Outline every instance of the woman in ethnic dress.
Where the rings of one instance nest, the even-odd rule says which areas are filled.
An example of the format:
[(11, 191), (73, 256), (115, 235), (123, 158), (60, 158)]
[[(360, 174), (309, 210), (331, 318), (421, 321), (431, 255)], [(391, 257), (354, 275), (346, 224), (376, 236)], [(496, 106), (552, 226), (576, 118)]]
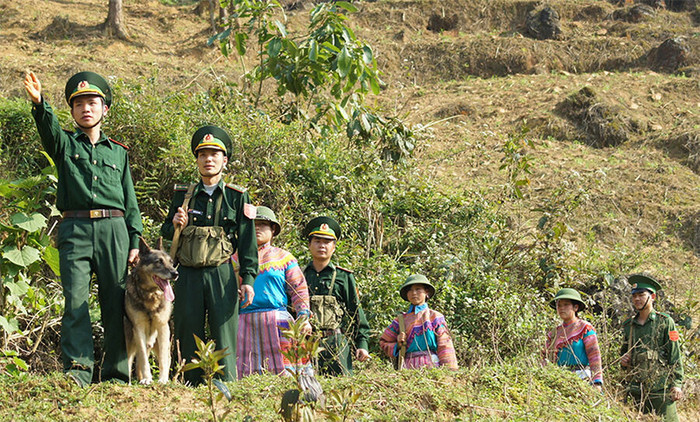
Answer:
[(444, 316), (428, 307), (427, 300), (435, 295), (435, 288), (424, 275), (416, 274), (408, 277), (406, 281), (401, 287), (399, 291), (402, 298), (410, 303), (408, 311), (400, 314), (385, 330), (380, 339), (380, 347), (388, 357), (396, 357), (400, 355), (401, 348), (405, 346), (405, 357), (403, 361), (403, 368), (411, 369), (440, 367), (444, 366), (451, 369), (458, 369), (454, 346)]
[(555, 296), (550, 305), (557, 313), (563, 322), (553, 330), (547, 333), (547, 338), (543, 354), (544, 362), (552, 362), (577, 374), (580, 378), (588, 381), (600, 390), (603, 382), (601, 356), (596, 332), (590, 323), (580, 318), (579, 314), (586, 306), (577, 290), (569, 288), (562, 288)]

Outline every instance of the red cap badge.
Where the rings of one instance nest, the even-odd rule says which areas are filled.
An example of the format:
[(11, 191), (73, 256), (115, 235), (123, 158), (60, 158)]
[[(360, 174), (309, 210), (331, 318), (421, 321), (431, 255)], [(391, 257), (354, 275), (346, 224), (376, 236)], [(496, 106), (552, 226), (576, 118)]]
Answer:
[(321, 223), (320, 230), (327, 231), (329, 230), (329, 225), (325, 223), (323, 223), (322, 225)]
[(89, 84), (88, 81), (84, 81), (86, 80), (79, 82), (77, 86), (78, 90), (80, 90), (84, 89), (89, 88)]
[(212, 134), (208, 134), (204, 136), (203, 140), (207, 142), (208, 142), (214, 139), (213, 135)]

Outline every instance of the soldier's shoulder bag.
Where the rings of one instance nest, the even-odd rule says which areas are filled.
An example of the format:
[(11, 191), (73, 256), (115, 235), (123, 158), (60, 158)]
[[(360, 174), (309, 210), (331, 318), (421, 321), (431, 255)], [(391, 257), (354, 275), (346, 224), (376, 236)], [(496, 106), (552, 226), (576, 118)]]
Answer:
[(336, 271), (334, 270), (328, 293), (327, 295), (312, 295), (310, 298), (310, 305), (313, 316), (312, 323), (316, 329), (323, 330), (334, 330), (340, 328), (343, 312), (342, 308), (336, 297), (332, 295), (336, 277)]
[(180, 243), (177, 253), (177, 259), (179, 263), (185, 266), (197, 268), (211, 266), (217, 266), (222, 264), (229, 260), (233, 252), (233, 246), (222, 226), (219, 226), (219, 220), (223, 192), (216, 201), (214, 226), (197, 226), (189, 225), (183, 229), (180, 239)]

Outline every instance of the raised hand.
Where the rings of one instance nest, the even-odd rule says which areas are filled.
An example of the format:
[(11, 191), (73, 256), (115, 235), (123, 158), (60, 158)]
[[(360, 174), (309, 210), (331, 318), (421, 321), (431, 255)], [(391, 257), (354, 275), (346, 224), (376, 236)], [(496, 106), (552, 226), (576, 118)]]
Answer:
[(30, 98), (33, 103), (38, 104), (41, 102), (41, 83), (33, 72), (29, 72), (25, 75), (24, 84), (25, 88)]

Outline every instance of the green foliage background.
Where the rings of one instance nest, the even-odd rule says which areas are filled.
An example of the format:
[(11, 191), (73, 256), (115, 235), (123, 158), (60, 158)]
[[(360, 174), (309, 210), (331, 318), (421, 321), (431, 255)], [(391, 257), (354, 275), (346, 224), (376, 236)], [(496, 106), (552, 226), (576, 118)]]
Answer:
[[(364, 306), (375, 331), (373, 353), (380, 354), (375, 341), (397, 312), (406, 306), (395, 291), (408, 274), (425, 273), (437, 286), (439, 293), (430, 304), (445, 314), (456, 341), (462, 362), (499, 359), (533, 352), (541, 342), (544, 330), (551, 325), (553, 314), (545, 308), (545, 293), (555, 287), (538, 263), (549, 250), (535, 243), (528, 250), (520, 247), (521, 237), (511, 229), (501, 202), (516, 199), (505, 186), (485, 187), (483, 191), (450, 191), (434, 185), (420, 174), (410, 160), (402, 164), (384, 160), (377, 149), (351, 143), (342, 135), (320, 137), (297, 123), (284, 125), (259, 112), (239, 105), (235, 90), (224, 88), (209, 92), (172, 94), (165, 97), (156, 94), (156, 78), (132, 82), (119, 81), (115, 86), (117, 100), (107, 116), (105, 132), (129, 145), (132, 172), (145, 223), (145, 235), (154, 242), (168, 206), (173, 184), (196, 180), (195, 165), (188, 146), (191, 133), (202, 124), (215, 124), (225, 128), (232, 136), (234, 144), (226, 179), (248, 188), (254, 203), (268, 205), (278, 213), (284, 230), (275, 243), (293, 252), (303, 263), (309, 260), (305, 244), (299, 236), (300, 229), (310, 217), (325, 213), (338, 219), (344, 232), (335, 257), (340, 264), (356, 271)], [(1, 148), (9, 153), (2, 155), (6, 178), (28, 177), (46, 165), (30, 115), (30, 104), (20, 100), (0, 100)], [(66, 127), (70, 125), (62, 104), (57, 104)], [(548, 248), (555, 249), (557, 239), (547, 238)], [(547, 259), (558, 258), (550, 252)], [(573, 281), (558, 279), (559, 284)]]
[[(295, 254), (303, 266), (309, 259), (304, 241), (298, 236), (305, 221), (321, 213), (336, 217), (345, 232), (336, 252), (336, 262), (355, 271), (361, 293), (361, 299), (374, 333), (369, 351), (382, 362), (377, 339), (396, 313), (406, 307), (396, 292), (407, 275), (418, 272), (429, 276), (439, 292), (429, 305), (445, 315), (454, 338), (460, 364), (475, 367), (510, 362), (536, 362), (546, 331), (558, 322), (546, 302), (561, 285), (598, 288), (614, 275), (623, 274), (636, 263), (637, 256), (622, 253), (603, 260), (594, 250), (584, 252), (586, 259), (569, 259), (564, 229), (580, 198), (562, 192), (543, 205), (538, 232), (525, 235), (513, 228), (511, 211), (519, 200), (511, 184), (487, 186), (478, 191), (446, 189), (421, 175), (411, 158), (401, 163), (384, 160), (379, 148), (354, 144), (342, 135), (319, 136), (297, 122), (285, 125), (256, 110), (246, 107), (234, 89), (224, 86), (208, 92), (156, 94), (157, 78), (117, 82), (114, 86), (118, 100), (108, 114), (104, 132), (128, 144), (133, 176), (144, 219), (146, 237), (154, 243), (170, 201), (173, 184), (197, 180), (194, 163), (189, 147), (190, 136), (200, 124), (218, 124), (232, 135), (234, 146), (225, 179), (248, 188), (253, 202), (274, 208), (282, 222), (282, 233), (274, 242)], [(25, 271), (30, 292), (16, 292), (2, 286), (7, 300), (6, 315), (17, 317), (17, 332), (5, 332), (3, 350), (16, 350), (19, 357), (36, 356), (56, 359), (61, 308), (60, 291), (56, 276), (47, 269)], [(30, 114), (30, 103), (15, 99), (0, 99), (0, 165), (5, 181), (37, 175), (46, 164)], [(611, 385), (615, 385), (619, 331), (612, 321), (599, 315), (585, 314), (598, 327), (606, 367), (610, 365)], [(64, 104), (53, 101), (66, 128), (71, 126)], [(30, 371), (41, 372), (53, 369), (30, 358)], [(519, 153), (515, 145), (523, 134), (514, 134), (504, 149)], [(524, 171), (510, 171), (521, 190)], [(50, 191), (43, 191), (48, 204), (54, 202)], [(0, 216), (4, 223), (10, 217), (3, 211)], [(99, 335), (99, 321), (95, 318), (95, 332)], [(44, 216), (50, 217), (50, 208), (43, 208)], [(48, 219), (44, 234), (55, 219)], [(528, 160), (514, 159), (509, 166)], [(93, 316), (100, 311), (93, 302)], [(37, 335), (43, 323), (45, 335)], [(40, 318), (31, 317), (41, 308)], [(0, 199), (4, 211), (7, 199)]]

